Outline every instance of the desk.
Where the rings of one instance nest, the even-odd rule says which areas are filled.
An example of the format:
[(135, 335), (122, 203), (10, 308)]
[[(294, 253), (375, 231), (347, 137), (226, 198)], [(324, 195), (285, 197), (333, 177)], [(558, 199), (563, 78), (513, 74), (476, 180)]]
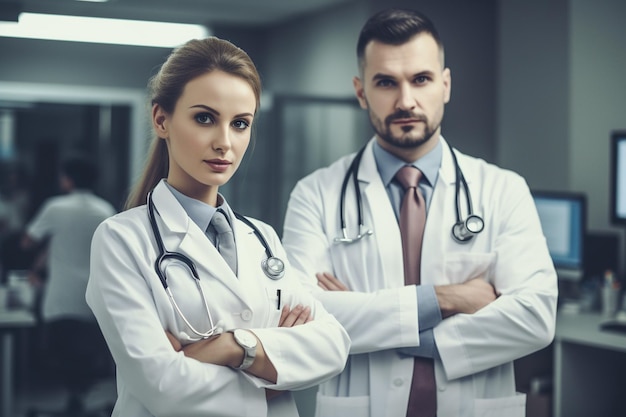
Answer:
[(0, 347), (2, 355), (1, 362), (2, 369), (0, 399), (0, 417), (12, 417), (13, 385), (13, 354), (14, 334), (17, 330), (29, 327), (34, 326), (36, 321), (34, 316), (29, 310), (0, 310), (0, 329), (1, 343)]
[(589, 313), (567, 314), (557, 314), (554, 356), (554, 417), (583, 417), (626, 416), (626, 334), (599, 330), (602, 315)]

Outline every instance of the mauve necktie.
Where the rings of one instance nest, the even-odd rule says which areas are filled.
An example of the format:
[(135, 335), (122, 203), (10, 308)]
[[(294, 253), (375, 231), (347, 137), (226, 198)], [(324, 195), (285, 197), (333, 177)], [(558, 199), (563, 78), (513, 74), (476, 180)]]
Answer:
[(216, 235), (215, 245), (219, 252), (231, 268), (236, 275), (237, 273), (237, 257), (233, 231), (225, 215), (221, 210), (217, 210), (211, 219), (210, 226), (214, 228)]
[[(422, 173), (416, 168), (412, 166), (405, 166), (397, 172), (395, 178), (403, 187), (405, 191), (400, 210), (400, 224), (403, 252), (405, 285), (418, 285), (420, 281), (420, 269), (423, 234), (426, 217), (425, 201), (418, 186)], [(429, 358), (415, 357), (413, 376), (407, 412), (407, 417), (431, 417), (436, 416), (437, 405), (436, 396), (436, 387), (433, 360)]]

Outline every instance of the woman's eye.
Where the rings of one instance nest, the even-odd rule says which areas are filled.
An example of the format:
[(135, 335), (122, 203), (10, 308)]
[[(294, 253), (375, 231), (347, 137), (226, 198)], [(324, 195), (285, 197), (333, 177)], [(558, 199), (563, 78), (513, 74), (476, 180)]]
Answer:
[(250, 125), (247, 121), (243, 120), (237, 120), (233, 122), (233, 125), (236, 129), (243, 130), (247, 129)]
[(207, 113), (202, 113), (195, 116), (195, 120), (199, 123), (204, 124), (209, 124), (213, 123), (213, 119), (211, 115)]

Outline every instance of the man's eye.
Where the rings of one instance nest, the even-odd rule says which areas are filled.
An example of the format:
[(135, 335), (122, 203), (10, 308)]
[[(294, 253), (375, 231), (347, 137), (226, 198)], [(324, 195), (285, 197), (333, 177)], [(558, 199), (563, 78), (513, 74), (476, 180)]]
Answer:
[(395, 85), (395, 84), (392, 80), (386, 79), (382, 79), (378, 81), (376, 85), (382, 87), (389, 87)]
[(213, 123), (213, 119), (211, 115), (207, 113), (203, 113), (196, 115), (195, 118), (196, 121), (202, 124), (208, 124)]

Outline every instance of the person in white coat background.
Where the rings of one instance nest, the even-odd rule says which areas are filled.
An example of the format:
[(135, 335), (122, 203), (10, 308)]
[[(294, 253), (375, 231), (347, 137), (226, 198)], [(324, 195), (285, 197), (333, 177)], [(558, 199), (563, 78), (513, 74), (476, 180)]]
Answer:
[[(262, 222), (236, 215), (218, 190), (236, 171), (250, 142), (252, 125), (260, 103), (261, 85), (257, 70), (246, 53), (228, 41), (212, 37), (190, 41), (173, 51), (149, 84), (154, 137), (144, 172), (128, 199), (127, 210), (105, 221), (95, 232), (92, 247), (92, 264), (86, 298), (97, 319), (116, 364), (118, 396), (113, 416), (239, 416), (298, 416), (297, 408), (289, 390), (303, 389), (319, 383), (343, 370), (351, 342), (345, 330), (301, 284), (296, 271), (288, 264), (285, 253), (274, 230)], [(236, 245), (236, 260), (230, 265), (222, 248), (229, 243), (224, 235), (214, 236), (213, 218), (224, 215)], [(272, 276), (264, 270), (268, 263), (275, 267)], [(281, 275), (279, 258), (285, 261)]]
[[(391, 9), (374, 14), (362, 28), (357, 47), (359, 75), (352, 80), (359, 103), (368, 113), (375, 135), (364, 147), (357, 173), (348, 178), (355, 154), (346, 156), (300, 180), (292, 191), (285, 218), (283, 242), (291, 264), (304, 272), (305, 283), (347, 330), (352, 340), (351, 354), (344, 372), (319, 386), (316, 404), (316, 416), (382, 417), (427, 416), (450, 417), (525, 416), (525, 395), (516, 393), (513, 361), (549, 345), (554, 336), (557, 293), (556, 275), (528, 185), (520, 175), (453, 150), (440, 134), (445, 105), (451, 98), (451, 73), (444, 63), (444, 48), (436, 28), (426, 16), (413, 10)], [(403, 166), (412, 166), (423, 172), (419, 188), (427, 208), (421, 253), (412, 252), (406, 259), (421, 255), (420, 285), (405, 285), (404, 260), (399, 215), (404, 189), (394, 177)], [(413, 378), (413, 363), (419, 360), (430, 364), (436, 382), (428, 386), (434, 402), (416, 402), (414, 411), (407, 411)], [(453, 225), (472, 214), (474, 222), (455, 230), (460, 240), (453, 237)], [(426, 376), (416, 371), (416, 381)], [(342, 179), (349, 178), (343, 192)], [(467, 184), (464, 188), (461, 172)]]

